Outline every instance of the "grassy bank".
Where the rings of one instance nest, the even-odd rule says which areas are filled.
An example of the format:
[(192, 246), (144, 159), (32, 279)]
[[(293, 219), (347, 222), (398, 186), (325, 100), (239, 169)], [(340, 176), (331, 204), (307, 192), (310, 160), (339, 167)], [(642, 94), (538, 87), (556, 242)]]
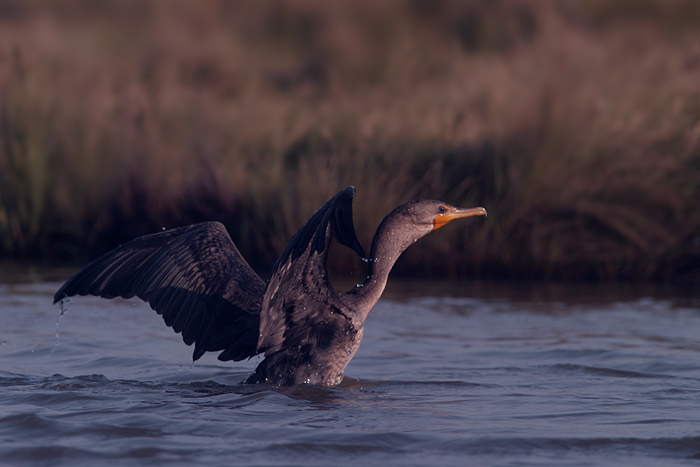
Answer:
[[(419, 275), (604, 280), (698, 280), (700, 270), (700, 6), (696, 1), (391, 1), (387, 2), (302, 0), (271, 2), (165, 1), (63, 2), (6, 0), (0, 10), (0, 258), (82, 262), (134, 236), (195, 221), (215, 219), (223, 221), (246, 256), (261, 271), (270, 266), (290, 236), (317, 207), (344, 185), (356, 185), (355, 220), (360, 240), (367, 246), (379, 220), (397, 204), (416, 197), (438, 198), (457, 205), (487, 207), (490, 217), (447, 227), (408, 251), (400, 269)], [(350, 254), (342, 254), (333, 261), (334, 267), (360, 268)]]

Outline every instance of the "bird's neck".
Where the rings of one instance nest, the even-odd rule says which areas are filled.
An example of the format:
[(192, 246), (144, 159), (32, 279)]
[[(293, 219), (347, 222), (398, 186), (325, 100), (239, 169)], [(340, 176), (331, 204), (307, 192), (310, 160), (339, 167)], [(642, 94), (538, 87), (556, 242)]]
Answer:
[(358, 285), (345, 296), (350, 306), (358, 313), (363, 321), (380, 298), (386, 286), (389, 274), (399, 256), (422, 235), (412, 235), (406, 236), (404, 232), (397, 231), (396, 220), (388, 215), (379, 227), (373, 240), (368, 261), (367, 275), (363, 283)]

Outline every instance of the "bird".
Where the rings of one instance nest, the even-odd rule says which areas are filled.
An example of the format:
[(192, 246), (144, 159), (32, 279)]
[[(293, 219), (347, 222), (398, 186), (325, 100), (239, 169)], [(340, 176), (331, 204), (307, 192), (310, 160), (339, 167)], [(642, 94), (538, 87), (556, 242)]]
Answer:
[[(93, 295), (108, 299), (137, 297), (148, 303), (174, 331), (181, 334), (186, 345), (194, 344), (193, 363), (206, 352), (220, 352), (218, 359), (222, 361), (241, 361), (262, 353), (264, 357), (244, 383), (278, 386), (309, 385), (331, 387), (342, 382), (345, 368), (357, 351), (363, 336), (363, 324), (385, 289), (389, 273), (402, 252), (420, 238), (458, 218), (488, 215), (484, 208), (458, 208), (440, 201), (423, 199), (410, 201), (397, 207), (382, 220), (375, 234), (367, 257), (355, 233), (352, 210), (355, 188), (351, 185), (341, 190), (318, 209), (291, 238), (274, 265), (268, 281), (263, 281), (242, 256), (223, 225), (215, 220), (170, 229), (139, 237), (121, 245), (92, 261), (64, 283), (54, 296), (54, 304), (76, 295)], [(366, 279), (344, 294), (337, 294), (330, 283), (327, 265), (329, 247), (333, 238), (342, 245), (351, 249), (367, 262)]]

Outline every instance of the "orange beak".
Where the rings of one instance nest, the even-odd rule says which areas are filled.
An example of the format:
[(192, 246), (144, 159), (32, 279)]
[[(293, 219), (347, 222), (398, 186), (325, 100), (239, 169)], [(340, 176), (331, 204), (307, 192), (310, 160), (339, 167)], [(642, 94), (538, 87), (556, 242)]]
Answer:
[(436, 230), (455, 219), (480, 215), (487, 216), (487, 211), (483, 207), (469, 208), (459, 208), (449, 207), (446, 211), (436, 216), (433, 222), (434, 226), (433, 230)]

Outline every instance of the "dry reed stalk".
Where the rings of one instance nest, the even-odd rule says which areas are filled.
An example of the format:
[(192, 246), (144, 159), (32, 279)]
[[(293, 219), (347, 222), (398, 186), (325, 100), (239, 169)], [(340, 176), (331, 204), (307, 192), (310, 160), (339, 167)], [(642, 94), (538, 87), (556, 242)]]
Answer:
[[(466, 2), (462, 1), (402, 2), (291, 0), (267, 4), (256, 2), (104, 2), (85, 10), (82, 2), (8, 1), (0, 17), (0, 257), (39, 257), (85, 259), (131, 237), (162, 228), (215, 217), (225, 222), (237, 243), (258, 268), (268, 268), (289, 237), (308, 215), (338, 188), (352, 183), (358, 187), (355, 217), (360, 238), (368, 245), (370, 232), (393, 206), (414, 197), (442, 198), (459, 205), (484, 204), (491, 212), (487, 222), (442, 231), (402, 258), (403, 268), (421, 274), (464, 276), (588, 279), (662, 279), (699, 274), (700, 215), (694, 205), (700, 194), (700, 24), (697, 1)], [(341, 255), (332, 265), (338, 268), (359, 268), (352, 255)]]

